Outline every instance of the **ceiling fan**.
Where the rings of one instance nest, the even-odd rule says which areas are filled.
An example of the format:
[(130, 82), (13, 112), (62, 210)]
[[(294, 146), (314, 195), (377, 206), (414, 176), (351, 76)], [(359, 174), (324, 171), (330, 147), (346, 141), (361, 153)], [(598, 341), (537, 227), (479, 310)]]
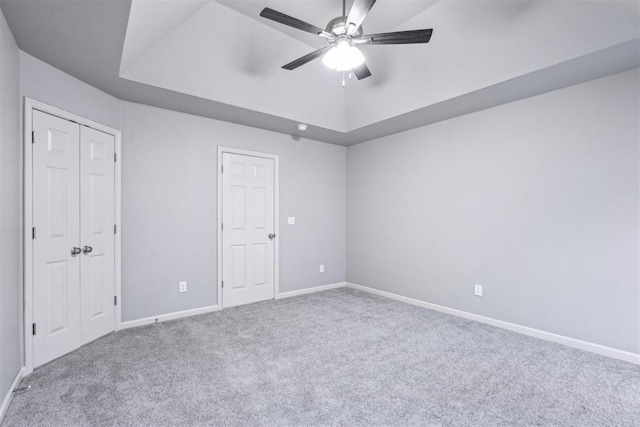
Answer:
[(307, 63), (324, 55), (323, 61), (326, 66), (332, 69), (343, 72), (353, 72), (359, 80), (369, 77), (371, 73), (365, 62), (364, 56), (356, 45), (388, 45), (428, 43), (434, 30), (428, 29), (363, 35), (362, 24), (377, 0), (355, 0), (348, 15), (346, 15), (346, 0), (343, 0), (342, 15), (330, 21), (325, 30), (272, 9), (268, 8), (263, 9), (260, 16), (274, 21), (322, 37), (330, 44), (281, 67), (287, 70), (293, 70)]

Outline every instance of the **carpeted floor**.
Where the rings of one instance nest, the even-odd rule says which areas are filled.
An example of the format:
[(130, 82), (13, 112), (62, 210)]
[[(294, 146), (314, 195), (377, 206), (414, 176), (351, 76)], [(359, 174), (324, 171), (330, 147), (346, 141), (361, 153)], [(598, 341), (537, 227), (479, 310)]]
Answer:
[(358, 426), (513, 426), (528, 425), (581, 426), (640, 426), (640, 367), (346, 288), (293, 298), (266, 302), (111, 334), (36, 370), (21, 384), (33, 386), (30, 392), (15, 396), (2, 426), (87, 426), (91, 425), (172, 426), (222, 425), (237, 426), (302, 426), (325, 425)]

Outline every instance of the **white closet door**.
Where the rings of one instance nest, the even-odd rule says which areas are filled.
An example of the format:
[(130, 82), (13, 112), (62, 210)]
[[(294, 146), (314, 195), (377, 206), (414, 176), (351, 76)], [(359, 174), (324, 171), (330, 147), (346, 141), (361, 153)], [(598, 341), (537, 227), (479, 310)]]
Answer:
[(265, 158), (223, 153), (223, 235), (223, 307), (230, 307), (274, 298), (275, 267), (274, 262), (275, 246), (274, 237), (275, 223), (274, 160)]
[(72, 255), (72, 249), (80, 247), (79, 188), (79, 125), (35, 110), (33, 116), (34, 143), (33, 148), (33, 224), (35, 228), (35, 237), (33, 241), (34, 281), (34, 321), (36, 329), (34, 339), (34, 365), (39, 366), (73, 350), (80, 345), (80, 254)]
[(80, 143), (80, 185), (81, 241), (83, 253), (80, 257), (81, 263), (81, 340), (84, 344), (113, 331), (115, 326), (114, 283), (114, 177), (115, 170), (114, 161), (115, 138), (111, 135), (86, 127), (82, 127)]

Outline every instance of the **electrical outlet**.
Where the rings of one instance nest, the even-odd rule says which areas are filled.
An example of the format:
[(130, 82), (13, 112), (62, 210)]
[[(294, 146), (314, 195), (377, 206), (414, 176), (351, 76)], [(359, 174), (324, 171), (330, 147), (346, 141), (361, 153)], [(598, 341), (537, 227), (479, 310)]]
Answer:
[(187, 282), (185, 281), (181, 281), (183, 282), (179, 282), (179, 292), (182, 293), (187, 292)]
[(474, 295), (482, 297), (483, 295), (483, 286), (478, 284), (475, 284), (474, 291)]
[(294, 217), (288, 217), (288, 225), (295, 225), (296, 222), (296, 218)]
[(325, 269), (324, 264), (321, 264), (319, 267), (319, 271), (320, 273), (324, 273)]

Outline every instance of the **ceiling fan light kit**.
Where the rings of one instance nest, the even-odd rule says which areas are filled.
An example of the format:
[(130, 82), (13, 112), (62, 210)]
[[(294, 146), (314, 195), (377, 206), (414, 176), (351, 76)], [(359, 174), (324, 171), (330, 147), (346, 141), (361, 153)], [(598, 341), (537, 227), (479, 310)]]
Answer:
[(359, 66), (365, 62), (365, 58), (361, 51), (350, 43), (347, 39), (343, 39), (336, 42), (336, 44), (323, 56), (323, 63), (329, 68), (338, 71), (350, 71)]
[(319, 57), (323, 57), (323, 62), (328, 68), (344, 73), (354, 73), (359, 81), (372, 75), (366, 64), (364, 55), (356, 45), (382, 45), (405, 44), (419, 44), (428, 43), (434, 30), (430, 29), (363, 35), (362, 23), (377, 0), (354, 0), (352, 7), (347, 17), (346, 12), (346, 0), (343, 0), (342, 11), (342, 16), (335, 18), (329, 22), (325, 30), (269, 8), (262, 9), (260, 16), (290, 27), (316, 35), (325, 39), (330, 44), (281, 67), (287, 70), (293, 70)]

